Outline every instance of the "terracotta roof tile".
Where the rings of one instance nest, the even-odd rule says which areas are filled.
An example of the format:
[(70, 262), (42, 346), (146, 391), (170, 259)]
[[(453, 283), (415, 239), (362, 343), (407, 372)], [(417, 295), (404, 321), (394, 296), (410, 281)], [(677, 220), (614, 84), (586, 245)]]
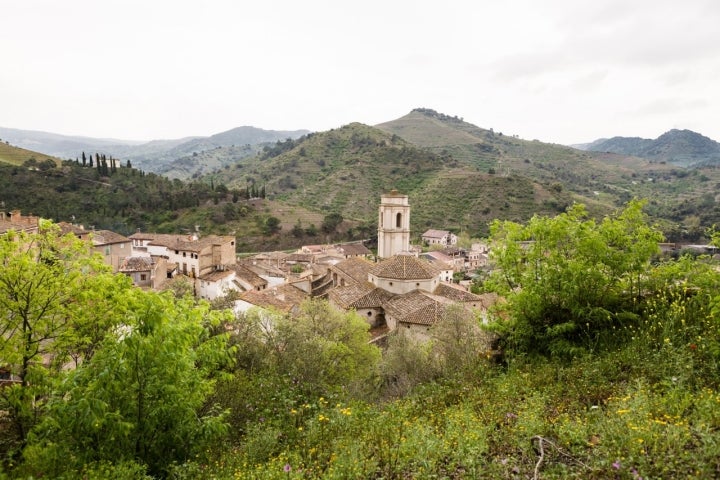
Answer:
[(385, 308), (386, 313), (394, 318), (400, 323), (406, 323), (424, 325), (432, 325), (444, 317), (447, 306), (451, 304), (451, 301), (442, 297), (435, 296), (419, 290), (415, 290), (406, 294), (396, 296), (386, 303)]
[(338, 271), (358, 283), (363, 283), (368, 281), (368, 274), (375, 266), (375, 264), (365, 259), (357, 257), (353, 257), (346, 260), (342, 261), (331, 267), (333, 271)]
[(440, 283), (433, 292), (433, 294), (444, 297), (456, 302), (482, 302), (482, 297), (474, 294), (462, 288), (445, 283)]
[(240, 298), (245, 301), (259, 307), (269, 308), (273, 308), (281, 311), (288, 312), (301, 304), (309, 295), (297, 288), (289, 284), (285, 284), (272, 289), (267, 289), (260, 291), (250, 290), (242, 294)]
[(428, 238), (442, 238), (449, 234), (451, 232), (444, 230), (429, 229), (424, 233), (422, 235), (423, 238), (427, 237)]
[(105, 245), (121, 243), (129, 243), (131, 239), (115, 232), (108, 230), (97, 230), (91, 232), (93, 240), (92, 240), (94, 245)]
[(402, 280), (408, 280), (431, 279), (438, 276), (440, 272), (428, 262), (409, 255), (396, 255), (383, 261), (373, 268), (370, 273), (378, 277)]
[(145, 257), (137, 256), (135, 257), (126, 257), (123, 261), (119, 268), (119, 272), (133, 272), (148, 271), (152, 269), (154, 263), (152, 257)]
[(387, 301), (393, 297), (393, 294), (382, 289), (374, 287), (370, 282), (364, 283), (345, 286), (341, 287), (337, 287), (330, 291), (329, 297), (332, 302), (344, 309), (355, 308), (381, 308)]
[(238, 276), (252, 285), (256, 287), (263, 286), (267, 285), (268, 282), (252, 270), (244, 265), (236, 264), (233, 268)]

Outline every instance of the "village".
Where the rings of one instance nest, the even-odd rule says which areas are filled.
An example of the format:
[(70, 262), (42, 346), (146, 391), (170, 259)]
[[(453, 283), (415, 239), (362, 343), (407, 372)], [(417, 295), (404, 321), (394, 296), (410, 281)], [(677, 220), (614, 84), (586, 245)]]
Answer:
[[(488, 248), (482, 244), (475, 244), (469, 249), (457, 248), (457, 235), (448, 231), (429, 229), (421, 236), (423, 245), (411, 245), (409, 197), (394, 190), (381, 196), (378, 211), (378, 247), (376, 256), (361, 242), (326, 245), (305, 245), (294, 252), (267, 252), (241, 258), (236, 254), (236, 236), (202, 235), (197, 233), (177, 235), (140, 232), (126, 236), (107, 230), (95, 230), (64, 222), (58, 224), (62, 232), (92, 243), (92, 247), (115, 272), (130, 277), (134, 285), (142, 289), (164, 290), (172, 283), (184, 283), (196, 298), (211, 301), (229, 298), (236, 312), (244, 312), (252, 308), (269, 309), (288, 314), (296, 312), (302, 302), (309, 298), (327, 299), (337, 309), (354, 310), (368, 322), (372, 341), (378, 340), (391, 331), (402, 329), (422, 338), (433, 324), (440, 320), (449, 306), (456, 304), (474, 311), (479, 318), (486, 318), (488, 310), (498, 299), (494, 294), (475, 295), (469, 291), (470, 281), (455, 281), (456, 274), (474, 271), (487, 264)], [(36, 233), (40, 219), (15, 211), (0, 218), (0, 233), (12, 229)]]

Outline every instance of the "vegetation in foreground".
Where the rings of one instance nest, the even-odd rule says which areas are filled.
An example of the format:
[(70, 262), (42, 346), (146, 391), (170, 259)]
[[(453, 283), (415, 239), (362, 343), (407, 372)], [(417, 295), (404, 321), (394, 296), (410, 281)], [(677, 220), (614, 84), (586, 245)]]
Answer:
[[(336, 312), (322, 301), (307, 302), (295, 318), (257, 311), (235, 318), (206, 304), (131, 288), (123, 278), (108, 275), (69, 237), (59, 242), (47, 237), (2, 240), (0, 282), (3, 291), (2, 318), (17, 322), (4, 324), (2, 359), (13, 365), (28, 365), (22, 383), (2, 389), (4, 476), (10, 478), (390, 478), (708, 478), (720, 476), (720, 329), (720, 272), (708, 257), (659, 260), (651, 246), (655, 233), (646, 223), (640, 204), (631, 203), (626, 209), (597, 223), (586, 218), (580, 208), (554, 218), (537, 218), (526, 225), (498, 223), (493, 231), (499, 269), (484, 287), (499, 289), (508, 299), (488, 331), (457, 309), (431, 330), (432, 341), (421, 345), (402, 335), (392, 337), (382, 352), (364, 341), (367, 327), (354, 313)], [(26, 354), (41, 346), (63, 363), (24, 362)], [(495, 334), (505, 348), (503, 358), (488, 350)], [(69, 371), (60, 366), (70, 358), (78, 367)], [(62, 272), (69, 281), (48, 282)], [(514, 249), (518, 240), (528, 240), (525, 248)], [(20, 326), (35, 326), (15, 336)], [(41, 252), (26, 245), (47, 245)]]

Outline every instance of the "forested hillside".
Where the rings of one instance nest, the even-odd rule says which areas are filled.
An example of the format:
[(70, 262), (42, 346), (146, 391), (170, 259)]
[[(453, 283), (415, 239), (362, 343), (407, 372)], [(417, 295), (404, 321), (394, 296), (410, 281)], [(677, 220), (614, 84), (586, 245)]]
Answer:
[[(596, 218), (619, 208), (633, 198), (649, 199), (647, 209), (669, 241), (704, 241), (705, 228), (720, 223), (720, 204), (717, 189), (720, 184), (720, 168), (711, 164), (689, 168), (618, 154), (585, 151), (502, 134), (429, 109), (417, 109), (402, 118), (373, 127), (357, 123), (272, 144), (219, 147), (176, 159), (162, 169), (166, 177), (140, 173), (136, 168), (125, 171), (128, 159), (118, 159), (112, 176), (89, 168), (69, 174), (59, 172), (78, 168), (79, 159), (56, 169), (40, 154), (3, 145), (15, 154), (15, 166), (34, 159), (25, 172), (5, 169), (1, 180), (10, 185), (4, 199), (7, 209), (15, 208), (62, 221), (74, 217), (85, 224), (129, 233), (136, 228), (159, 231), (184, 231), (199, 226), (207, 233), (243, 232), (248, 250), (296, 246), (314, 237), (324, 215), (339, 215), (347, 222), (340, 230), (369, 237), (375, 231), (377, 203), (380, 195), (394, 188), (408, 195), (413, 209), (411, 229), (415, 239), (428, 228), (447, 229), (477, 237), (486, 237), (493, 219), (525, 221), (537, 214), (558, 214), (574, 203), (583, 203)], [(257, 204), (239, 201), (249, 197), (252, 188), (265, 191), (264, 201), (273, 203), (257, 209)], [(244, 132), (229, 131), (212, 141), (229, 141)], [(262, 232), (269, 217), (277, 218), (280, 228)]]

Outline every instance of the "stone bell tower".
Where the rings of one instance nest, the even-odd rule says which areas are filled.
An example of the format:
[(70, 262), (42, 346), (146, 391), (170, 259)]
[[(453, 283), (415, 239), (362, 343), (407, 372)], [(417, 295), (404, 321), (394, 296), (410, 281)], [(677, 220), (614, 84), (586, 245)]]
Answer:
[(400, 194), (398, 191), (393, 189), (391, 192), (382, 195), (379, 210), (378, 235), (378, 257), (382, 259), (389, 258), (397, 254), (409, 251), (410, 243), (410, 208), (407, 195)]

